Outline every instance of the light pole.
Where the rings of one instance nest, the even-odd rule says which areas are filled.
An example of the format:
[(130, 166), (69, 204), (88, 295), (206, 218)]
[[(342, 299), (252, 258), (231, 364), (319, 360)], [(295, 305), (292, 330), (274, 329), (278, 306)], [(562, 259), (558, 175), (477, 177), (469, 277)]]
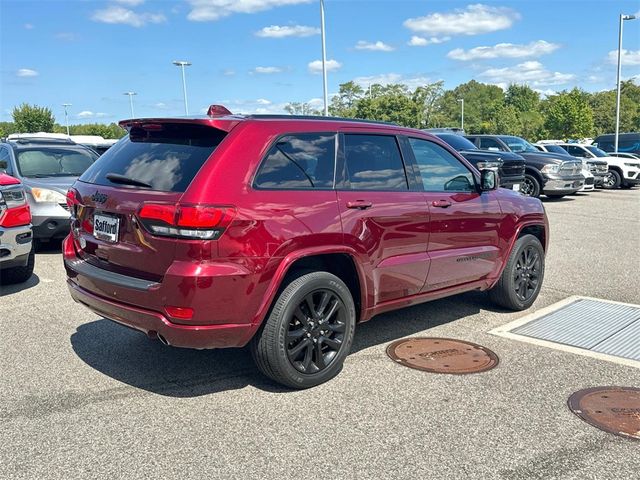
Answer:
[(192, 64), (190, 62), (186, 61), (173, 61), (173, 64), (177, 66), (181, 67), (182, 74), (183, 90), (184, 99), (185, 115), (188, 115), (188, 105), (186, 85), (185, 72), (185, 67), (187, 66), (191, 66)]
[(129, 97), (131, 113), (131, 118), (135, 118), (133, 103), (133, 96), (138, 94), (135, 92), (129, 91), (131, 92), (125, 92), (122, 94), (130, 96)]
[(322, 51), (322, 59), (323, 81), (324, 107), (324, 115), (328, 117), (328, 100), (327, 81), (326, 58), (325, 31), (325, 21), (324, 4), (324, 0), (320, 0), (321, 31)]
[(617, 85), (616, 108), (616, 123), (615, 130), (614, 151), (618, 152), (619, 136), (620, 105), (621, 87), (621, 65), (622, 45), (623, 25), (623, 21), (628, 20), (632, 20), (637, 17), (634, 15), (628, 15), (620, 14), (619, 19), (619, 35), (617, 65)]
[(68, 116), (67, 107), (69, 107), (73, 105), (69, 103), (63, 103), (62, 105), (64, 108), (65, 121), (67, 134), (69, 137), (70, 132), (69, 129)]
[(464, 130), (464, 99), (457, 99), (457, 101), (461, 103), (461, 130)]

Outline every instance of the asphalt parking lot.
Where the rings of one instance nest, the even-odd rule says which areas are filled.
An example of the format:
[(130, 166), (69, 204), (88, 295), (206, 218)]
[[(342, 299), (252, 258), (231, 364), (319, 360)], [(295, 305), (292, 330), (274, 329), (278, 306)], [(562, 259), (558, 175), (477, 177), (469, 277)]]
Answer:
[[(482, 293), (470, 293), (382, 315), (357, 328), (354, 347), (340, 376), (328, 383), (306, 391), (287, 391), (261, 377), (246, 350), (193, 351), (168, 348), (98, 316), (72, 302), (67, 292), (59, 247), (53, 246), (36, 255), (36, 275), (25, 285), (0, 288), (0, 369), (0, 478), (361, 478), (636, 479), (640, 468), (639, 443), (607, 434), (584, 423), (567, 409), (566, 400), (573, 391), (600, 385), (640, 386), (640, 369), (498, 337), (486, 332), (531, 312), (510, 313), (494, 309)], [(575, 294), (639, 304), (640, 189), (601, 191), (545, 202), (552, 230), (544, 288), (532, 310), (540, 309)], [(501, 359), (497, 368), (483, 373), (457, 376), (430, 374), (394, 364), (385, 354), (386, 345), (397, 338), (422, 335), (458, 338), (479, 343), (495, 351)]]

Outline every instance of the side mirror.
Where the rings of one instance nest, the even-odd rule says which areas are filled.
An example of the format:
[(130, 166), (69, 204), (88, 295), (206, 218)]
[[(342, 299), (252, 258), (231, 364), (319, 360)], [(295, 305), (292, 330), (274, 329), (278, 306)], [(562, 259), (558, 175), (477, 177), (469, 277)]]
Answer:
[(489, 169), (480, 169), (481, 179), (481, 183), (480, 187), (481, 191), (490, 191), (498, 189), (498, 179), (497, 174), (495, 170)]

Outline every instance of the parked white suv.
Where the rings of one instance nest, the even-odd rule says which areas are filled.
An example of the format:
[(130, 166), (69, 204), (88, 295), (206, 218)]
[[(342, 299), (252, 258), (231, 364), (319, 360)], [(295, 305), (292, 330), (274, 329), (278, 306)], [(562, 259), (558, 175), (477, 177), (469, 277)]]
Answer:
[(602, 150), (592, 145), (566, 143), (561, 145), (570, 155), (587, 160), (598, 160), (605, 161), (608, 166), (608, 173), (604, 179), (603, 187), (611, 189), (620, 188), (629, 188), (640, 183), (640, 160), (634, 160), (611, 156)]

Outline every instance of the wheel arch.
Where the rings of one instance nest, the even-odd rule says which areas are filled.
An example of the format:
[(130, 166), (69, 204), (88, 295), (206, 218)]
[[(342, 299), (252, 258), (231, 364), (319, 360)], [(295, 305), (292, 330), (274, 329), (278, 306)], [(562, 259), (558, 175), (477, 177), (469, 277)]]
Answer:
[(288, 283), (302, 272), (315, 271), (326, 271), (338, 277), (346, 284), (350, 291), (356, 308), (356, 322), (360, 321), (366, 308), (366, 288), (365, 275), (357, 259), (357, 253), (343, 246), (336, 247), (319, 250), (311, 249), (295, 252), (283, 258), (279, 265), (265, 294), (264, 299), (257, 313), (252, 322), (254, 324), (261, 324), (267, 316), (278, 295)]

